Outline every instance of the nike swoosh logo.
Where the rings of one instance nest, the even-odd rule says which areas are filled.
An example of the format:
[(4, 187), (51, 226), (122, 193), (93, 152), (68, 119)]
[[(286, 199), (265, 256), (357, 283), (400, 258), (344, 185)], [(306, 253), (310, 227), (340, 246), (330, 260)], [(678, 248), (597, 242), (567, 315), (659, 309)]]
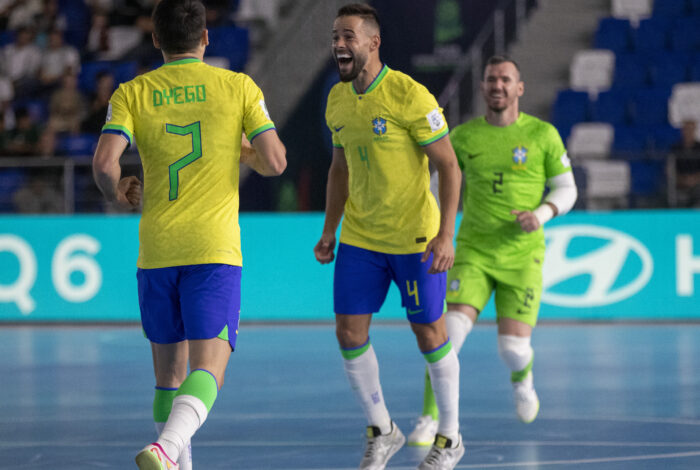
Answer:
[(470, 159), (470, 160), (478, 157), (482, 155), (483, 154), (480, 153), (476, 154), (468, 154), (468, 159)]
[(342, 126), (340, 127), (334, 127), (336, 133), (337, 132), (338, 132), (344, 128), (346, 126)]
[(408, 314), (411, 315), (417, 314), (423, 312), (423, 309), (414, 310), (408, 309)]

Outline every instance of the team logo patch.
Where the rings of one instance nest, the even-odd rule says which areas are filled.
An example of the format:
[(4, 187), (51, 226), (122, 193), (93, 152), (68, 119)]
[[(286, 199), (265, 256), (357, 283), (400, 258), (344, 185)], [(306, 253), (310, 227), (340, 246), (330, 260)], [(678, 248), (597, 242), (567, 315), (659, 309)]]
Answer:
[(261, 108), (264, 113), (264, 114), (268, 120), (271, 120), (269, 113), (264, 100), (262, 98), (259, 102)]
[(527, 159), (527, 155), (528, 149), (522, 146), (519, 146), (514, 149), (513, 150), (513, 160), (516, 164), (521, 165), (525, 164)]
[(373, 128), (373, 132), (378, 135), (382, 135), (386, 133), (387, 129), (386, 120), (380, 117), (376, 117), (372, 122)]
[(439, 108), (436, 108), (426, 115), (426, 119), (427, 119), (430, 126), (432, 132), (435, 132), (441, 129), (445, 125), (444, 118)]
[(460, 280), (456, 279), (455, 279), (450, 282), (449, 289), (451, 291), (458, 291), (460, 286)]
[(109, 122), (112, 118), (112, 107), (111, 103), (109, 103), (106, 116), (106, 122)]
[(571, 167), (571, 163), (567, 153), (566, 151), (561, 157), (561, 160), (560, 158), (562, 165), (566, 168)]

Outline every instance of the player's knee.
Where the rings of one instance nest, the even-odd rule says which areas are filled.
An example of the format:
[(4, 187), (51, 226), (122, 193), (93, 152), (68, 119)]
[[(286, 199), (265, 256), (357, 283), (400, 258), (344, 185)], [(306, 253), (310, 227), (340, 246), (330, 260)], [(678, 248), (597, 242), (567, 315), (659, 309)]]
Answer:
[(353, 329), (343, 325), (336, 325), (336, 337), (341, 348), (348, 349), (355, 348), (363, 345), (367, 342), (368, 338), (367, 332)]
[(511, 371), (520, 371), (526, 368), (532, 359), (533, 351), (531, 346), (530, 337), (523, 337), (508, 335), (498, 335), (498, 351), (501, 358)]

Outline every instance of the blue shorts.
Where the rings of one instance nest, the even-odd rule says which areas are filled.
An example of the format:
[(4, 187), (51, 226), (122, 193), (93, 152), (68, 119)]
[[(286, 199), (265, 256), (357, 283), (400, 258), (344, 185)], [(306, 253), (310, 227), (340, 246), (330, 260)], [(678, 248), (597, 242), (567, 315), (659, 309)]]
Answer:
[(208, 339), (216, 337), (227, 339), (234, 350), (237, 336), (240, 312), (241, 267), (222, 264), (202, 264), (151, 269), (138, 269), (137, 274), (139, 301), (142, 324), (147, 338), (154, 343), (163, 344), (179, 342), (188, 339)]
[(446, 281), (446, 273), (429, 274), (428, 270), (432, 262), (432, 255), (425, 263), (421, 262), (422, 253), (394, 255), (364, 249), (341, 243), (338, 248), (335, 265), (334, 286), (334, 311), (339, 314), (364, 314), (378, 312), (384, 302), (392, 279), (397, 285), (401, 293), (402, 306), (406, 308), (408, 321), (415, 323), (431, 323), (439, 319), (445, 309)]

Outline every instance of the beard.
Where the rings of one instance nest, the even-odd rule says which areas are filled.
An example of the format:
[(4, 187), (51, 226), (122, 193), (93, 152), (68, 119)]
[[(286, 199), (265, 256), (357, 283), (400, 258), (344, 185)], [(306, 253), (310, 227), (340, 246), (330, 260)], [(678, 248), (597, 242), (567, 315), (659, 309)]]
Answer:
[(367, 58), (362, 56), (357, 55), (353, 55), (352, 63), (352, 67), (349, 71), (343, 72), (341, 68), (340, 62), (336, 59), (336, 64), (338, 68), (339, 77), (342, 82), (349, 82), (353, 81), (357, 77), (364, 67), (367, 61)]

